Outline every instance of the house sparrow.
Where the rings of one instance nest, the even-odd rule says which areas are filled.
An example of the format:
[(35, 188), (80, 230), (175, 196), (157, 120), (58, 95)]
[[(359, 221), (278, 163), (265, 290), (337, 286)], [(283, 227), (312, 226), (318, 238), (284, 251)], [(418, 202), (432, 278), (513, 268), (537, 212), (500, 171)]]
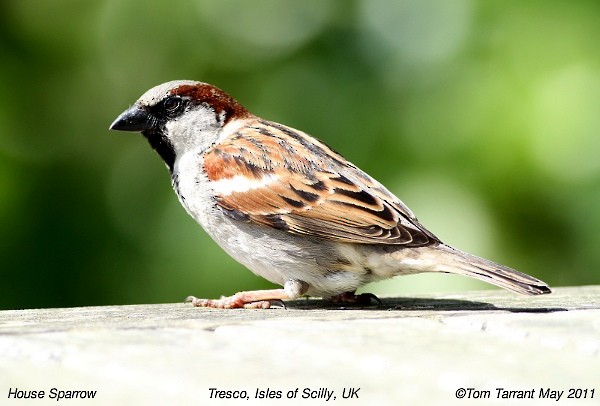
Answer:
[(518, 293), (533, 295), (551, 293), (546, 283), (510, 268), (461, 251), (443, 243), (420, 223), (410, 209), (382, 185), (320, 141), (301, 131), (255, 116), (229, 95), (212, 85), (195, 81), (178, 80), (162, 84), (151, 89), (112, 123), (110, 130), (141, 132), (165, 163), (170, 173), (173, 187), (185, 209), (226, 252), (257, 275), (284, 287), (280, 289), (239, 292), (232, 296), (214, 300), (189, 298), (195, 306), (221, 308), (269, 308), (273, 303), (306, 295), (319, 296), (338, 302), (368, 302), (374, 295), (355, 295), (356, 289), (364, 284), (397, 276), (425, 272), (446, 272), (470, 276)]

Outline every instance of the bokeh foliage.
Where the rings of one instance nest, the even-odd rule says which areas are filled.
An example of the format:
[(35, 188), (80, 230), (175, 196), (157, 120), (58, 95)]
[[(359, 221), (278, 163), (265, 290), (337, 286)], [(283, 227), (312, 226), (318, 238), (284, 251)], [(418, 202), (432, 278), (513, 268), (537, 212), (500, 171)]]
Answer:
[[(534, 274), (555, 286), (599, 283), (600, 270), (600, 136), (600, 4), (596, 1), (355, 0), (153, 1), (4, 0), (0, 5), (0, 278), (0, 308), (20, 308), (181, 301), (186, 295), (211, 296), (270, 286), (227, 257), (185, 213), (172, 193), (166, 169), (140, 136), (108, 132), (110, 122), (148, 88), (168, 80), (188, 78), (210, 82), (226, 90), (256, 114), (299, 128), (319, 137), (389, 187), (412, 208), (424, 223), (448, 243)], [(380, 293), (403, 294), (485, 288), (484, 284), (459, 277), (428, 275), (400, 278), (367, 289)]]

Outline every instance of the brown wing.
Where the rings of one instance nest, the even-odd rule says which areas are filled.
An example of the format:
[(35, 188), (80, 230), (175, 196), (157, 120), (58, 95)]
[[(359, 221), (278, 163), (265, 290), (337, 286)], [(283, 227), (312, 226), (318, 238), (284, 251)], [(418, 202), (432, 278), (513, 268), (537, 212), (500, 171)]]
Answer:
[(419, 246), (438, 241), (436, 237), (420, 225), (410, 210), (397, 198), (381, 185), (319, 141), (291, 128), (257, 118), (252, 124), (244, 127), (207, 152), (204, 163), (207, 175), (214, 185), (218, 204), (228, 216), (238, 220), (254, 222), (294, 233), (354, 243), (373, 244), (397, 244), (411, 246)]

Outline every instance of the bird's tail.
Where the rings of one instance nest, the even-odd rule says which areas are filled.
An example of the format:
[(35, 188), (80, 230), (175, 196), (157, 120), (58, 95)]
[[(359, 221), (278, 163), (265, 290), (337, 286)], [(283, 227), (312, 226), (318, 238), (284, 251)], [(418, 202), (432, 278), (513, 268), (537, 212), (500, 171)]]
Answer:
[(514, 292), (530, 295), (549, 294), (551, 290), (545, 282), (528, 275), (486, 259), (475, 256), (446, 245), (440, 244), (440, 245), (427, 247), (415, 248), (415, 251), (421, 251), (419, 257), (419, 261), (424, 260), (429, 266), (422, 270), (445, 272), (469, 276)]

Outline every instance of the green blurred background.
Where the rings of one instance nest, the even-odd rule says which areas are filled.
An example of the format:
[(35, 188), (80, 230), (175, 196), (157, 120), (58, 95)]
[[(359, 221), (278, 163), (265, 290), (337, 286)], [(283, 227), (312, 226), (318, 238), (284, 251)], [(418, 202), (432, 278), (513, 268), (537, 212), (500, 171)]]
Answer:
[[(176, 302), (191, 294), (208, 297), (271, 286), (226, 256), (184, 212), (172, 191), (166, 169), (141, 136), (107, 131), (110, 122), (150, 87), (172, 79), (197, 79), (220, 86), (258, 115), (299, 128), (323, 140), (386, 185), (414, 210), (422, 222), (448, 243), (528, 272), (555, 286), (599, 283), (600, 271), (600, 3), (596, 1), (550, 1), (316, 0), (156, 1), (4, 0), (0, 5), (0, 278), (0, 309), (164, 302)], [(401, 295), (488, 288), (485, 284), (466, 278), (439, 274), (410, 276), (366, 288), (374, 293)]]

